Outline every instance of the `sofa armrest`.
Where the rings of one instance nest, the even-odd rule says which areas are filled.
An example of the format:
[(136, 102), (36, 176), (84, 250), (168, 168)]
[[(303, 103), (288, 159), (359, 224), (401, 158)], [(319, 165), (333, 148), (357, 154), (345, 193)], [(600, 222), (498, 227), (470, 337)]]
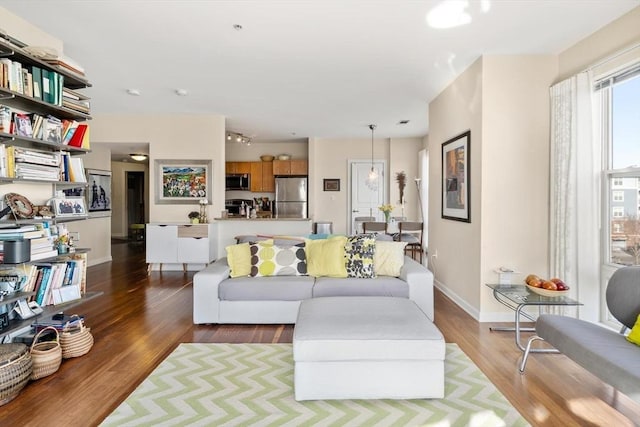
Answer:
[(194, 275), (193, 282), (193, 324), (215, 323), (219, 323), (219, 298), (218, 287), (221, 282), (229, 277), (230, 271), (226, 257), (217, 260), (205, 268)]
[(434, 321), (434, 303), (433, 274), (428, 268), (409, 257), (405, 255), (405, 262), (400, 274), (399, 278), (407, 282), (409, 289), (409, 298), (414, 301), (430, 320)]

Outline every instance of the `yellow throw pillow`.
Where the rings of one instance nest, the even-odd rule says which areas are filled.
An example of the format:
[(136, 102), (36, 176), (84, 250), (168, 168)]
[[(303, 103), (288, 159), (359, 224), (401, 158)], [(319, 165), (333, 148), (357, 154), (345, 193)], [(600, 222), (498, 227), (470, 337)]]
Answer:
[(627, 337), (627, 340), (635, 344), (640, 346), (640, 314), (639, 314), (633, 327), (631, 331)]
[(345, 244), (348, 239), (344, 236), (337, 236), (327, 239), (312, 240), (310, 239), (305, 239), (305, 249), (306, 253), (308, 274), (317, 277), (325, 276), (334, 277), (347, 277), (347, 273), (345, 263)]
[(251, 260), (250, 247), (249, 243), (242, 243), (240, 244), (232, 245), (225, 247), (227, 255), (228, 263), (230, 267), (230, 277), (249, 276), (251, 272)]
[(375, 245), (374, 264), (375, 274), (380, 275), (398, 277), (404, 264), (404, 249), (407, 243), (408, 242), (402, 242), (384, 241), (376, 240)]

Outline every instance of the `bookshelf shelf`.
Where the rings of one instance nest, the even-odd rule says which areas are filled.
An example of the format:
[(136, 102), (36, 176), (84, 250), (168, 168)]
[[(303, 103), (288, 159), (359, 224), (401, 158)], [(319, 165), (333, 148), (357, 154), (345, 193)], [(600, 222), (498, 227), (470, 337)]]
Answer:
[(27, 137), (0, 132), (0, 142), (10, 143), (12, 145), (28, 148), (34, 148), (58, 151), (57, 150), (69, 152), (72, 155), (79, 155), (89, 153), (90, 149), (81, 148), (53, 142), (45, 141), (40, 139)]
[(63, 107), (39, 100), (35, 98), (18, 93), (5, 88), (0, 87), (0, 102), (6, 103), (10, 100), (12, 105), (18, 108), (41, 114), (50, 114), (62, 119), (67, 119), (81, 121), (90, 120), (91, 116), (78, 111)]

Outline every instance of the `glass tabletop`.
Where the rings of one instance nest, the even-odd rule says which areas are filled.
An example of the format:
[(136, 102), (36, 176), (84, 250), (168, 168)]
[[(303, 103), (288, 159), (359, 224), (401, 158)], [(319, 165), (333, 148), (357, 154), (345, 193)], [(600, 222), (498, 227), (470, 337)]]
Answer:
[(497, 294), (507, 299), (516, 304), (533, 305), (583, 305), (578, 301), (564, 295), (560, 296), (545, 296), (529, 291), (525, 285), (511, 284), (487, 284), (487, 286), (493, 290), (495, 295)]

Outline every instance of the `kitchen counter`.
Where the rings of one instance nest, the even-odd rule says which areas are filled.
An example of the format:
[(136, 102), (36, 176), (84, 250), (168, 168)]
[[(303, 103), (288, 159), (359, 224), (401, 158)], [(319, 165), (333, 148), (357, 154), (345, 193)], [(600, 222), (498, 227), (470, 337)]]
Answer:
[(226, 256), (226, 252), (225, 248), (236, 243), (235, 236), (246, 235), (277, 235), (300, 236), (307, 236), (312, 233), (312, 219), (308, 218), (249, 218), (234, 217), (230, 218), (213, 218), (218, 226), (218, 257)]
[(250, 221), (303, 221), (310, 222), (312, 219), (304, 218), (283, 218), (261, 217), (254, 218), (236, 217), (229, 217), (227, 218), (214, 218), (214, 220), (219, 221), (241, 221), (245, 222)]

